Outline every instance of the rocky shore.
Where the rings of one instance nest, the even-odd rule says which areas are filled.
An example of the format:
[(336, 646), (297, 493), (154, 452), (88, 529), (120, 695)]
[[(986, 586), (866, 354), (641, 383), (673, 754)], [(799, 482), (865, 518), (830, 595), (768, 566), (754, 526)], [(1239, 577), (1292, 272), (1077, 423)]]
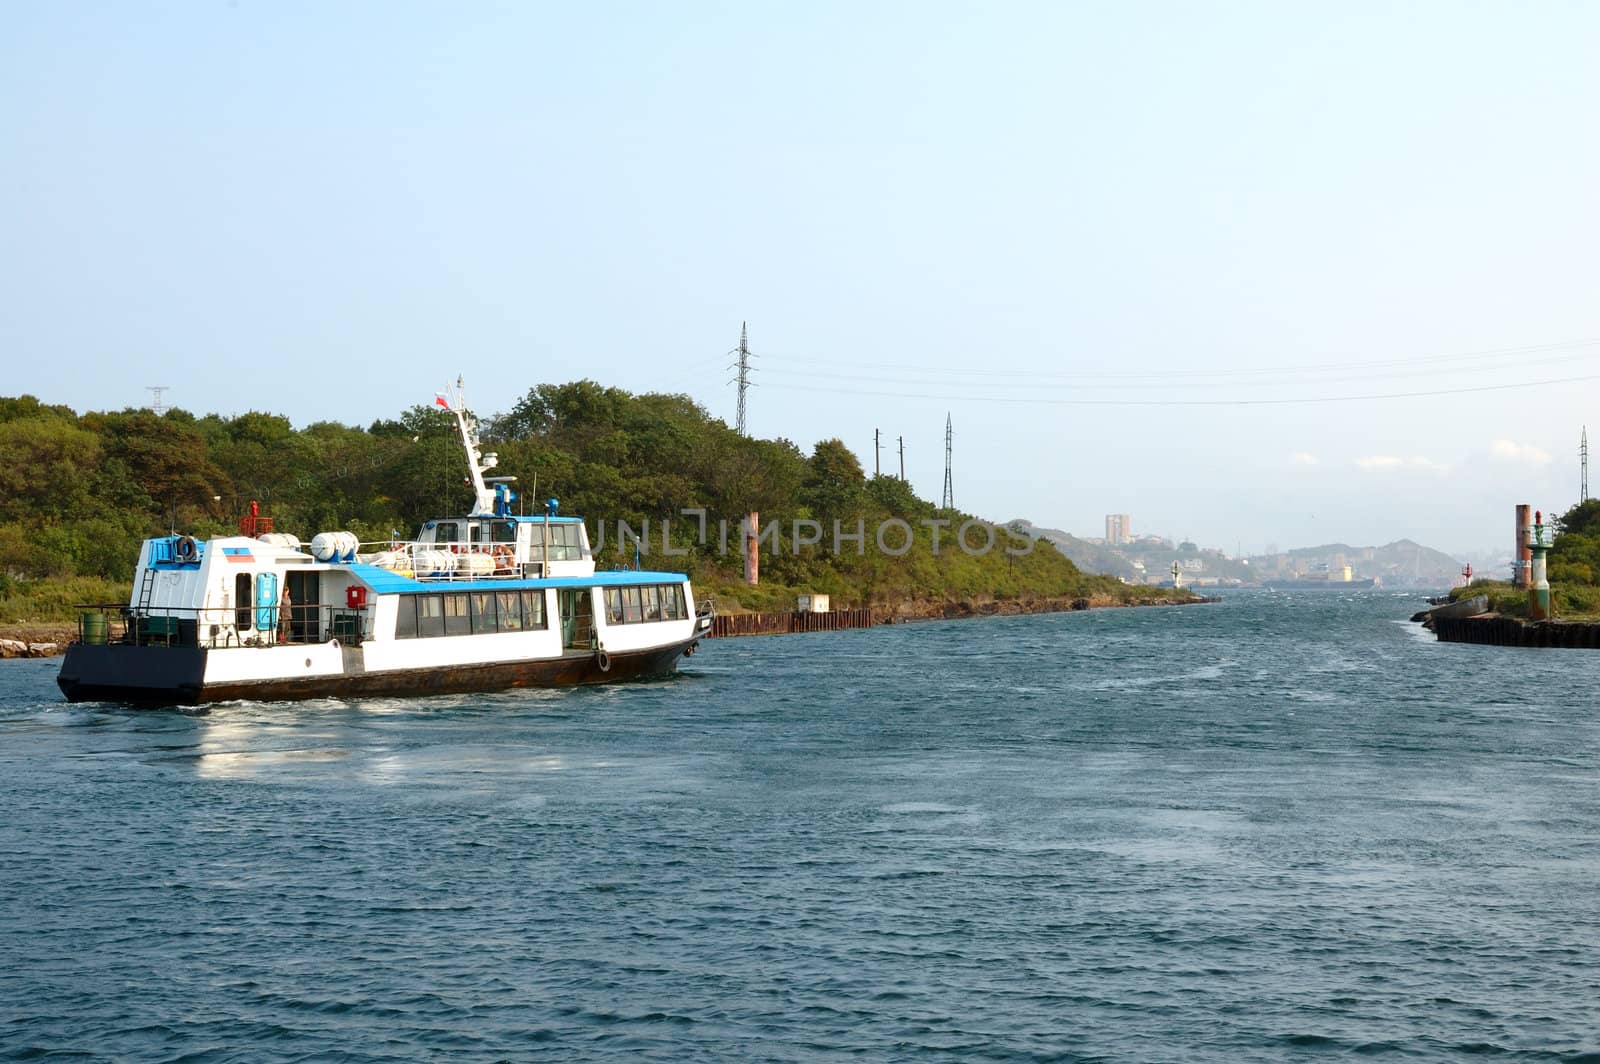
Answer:
[(19, 658), (43, 658), (63, 654), (68, 643), (77, 638), (76, 626), (68, 624), (21, 624), (0, 628), (0, 659)]

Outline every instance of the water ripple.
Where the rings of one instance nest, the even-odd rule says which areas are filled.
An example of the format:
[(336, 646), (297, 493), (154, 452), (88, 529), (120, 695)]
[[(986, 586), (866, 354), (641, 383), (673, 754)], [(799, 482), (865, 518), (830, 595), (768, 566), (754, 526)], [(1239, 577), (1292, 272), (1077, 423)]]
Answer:
[(1408, 596), (1236, 595), (1216, 608), (1004, 618), (712, 643), (677, 682), (605, 689), (414, 700), (225, 705), (190, 714), (59, 703), (52, 662), (0, 662), (0, 1056), (200, 1061), (635, 1060), (926, 1061), (1270, 1060), (1294, 1057), (1600, 1062), (1600, 739), (1589, 654), (1438, 646), (1396, 622), (1417, 608)]

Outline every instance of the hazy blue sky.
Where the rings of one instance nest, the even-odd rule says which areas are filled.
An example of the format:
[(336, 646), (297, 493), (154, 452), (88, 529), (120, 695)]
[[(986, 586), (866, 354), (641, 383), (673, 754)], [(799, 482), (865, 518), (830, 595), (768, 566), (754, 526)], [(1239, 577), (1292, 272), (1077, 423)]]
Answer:
[[(261, 410), (362, 424), (422, 401), (460, 372), (479, 411), (504, 410), (534, 383), (587, 377), (635, 390), (683, 390), (732, 421), (726, 356), (746, 318), (759, 359), (750, 428), (801, 443), (842, 436), (871, 468), (872, 429), (906, 438), (908, 477), (924, 496), (939, 497), (945, 412), (956, 421), (956, 501), (966, 509), (1099, 535), (1107, 511), (1130, 512), (1134, 526), (1232, 548), (1412, 537), (1449, 550), (1505, 545), (1515, 501), (1558, 510), (1577, 500), (1579, 431), (1600, 391), (1600, 3), (783, 4), (3, 3), (0, 15), (0, 389), (87, 409), (142, 405), (152, 383), (193, 412)], [(1341, 402), (1252, 405), (1103, 405), (1391, 395), (1558, 380), (1540, 388)]]

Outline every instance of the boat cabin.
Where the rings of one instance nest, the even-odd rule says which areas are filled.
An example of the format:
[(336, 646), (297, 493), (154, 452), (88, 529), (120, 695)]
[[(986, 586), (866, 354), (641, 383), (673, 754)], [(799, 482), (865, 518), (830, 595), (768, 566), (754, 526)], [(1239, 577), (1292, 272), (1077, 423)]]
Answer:
[[(492, 575), (528, 578), (547, 576), (585, 576), (594, 573), (594, 562), (585, 527), (580, 518), (551, 516), (470, 516), (426, 521), (414, 544), (394, 544), (395, 554), (442, 550), (458, 557), (452, 571), (473, 579)], [(403, 558), (395, 558), (392, 564), (378, 563), (384, 568), (406, 568)], [(434, 573), (428, 565), (412, 565), (412, 571)]]

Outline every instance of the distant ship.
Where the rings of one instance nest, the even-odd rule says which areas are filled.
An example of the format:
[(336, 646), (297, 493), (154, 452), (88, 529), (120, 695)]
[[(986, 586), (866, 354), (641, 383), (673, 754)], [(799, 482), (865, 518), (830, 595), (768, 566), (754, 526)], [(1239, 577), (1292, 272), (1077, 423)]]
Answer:
[(1288, 579), (1263, 581), (1262, 587), (1273, 590), (1369, 590), (1379, 586), (1377, 578), (1338, 580), (1307, 578), (1309, 579)]
[(1368, 590), (1379, 586), (1376, 578), (1355, 579), (1349, 566), (1332, 567), (1316, 566), (1311, 572), (1292, 578), (1262, 580), (1263, 587), (1274, 590)]

